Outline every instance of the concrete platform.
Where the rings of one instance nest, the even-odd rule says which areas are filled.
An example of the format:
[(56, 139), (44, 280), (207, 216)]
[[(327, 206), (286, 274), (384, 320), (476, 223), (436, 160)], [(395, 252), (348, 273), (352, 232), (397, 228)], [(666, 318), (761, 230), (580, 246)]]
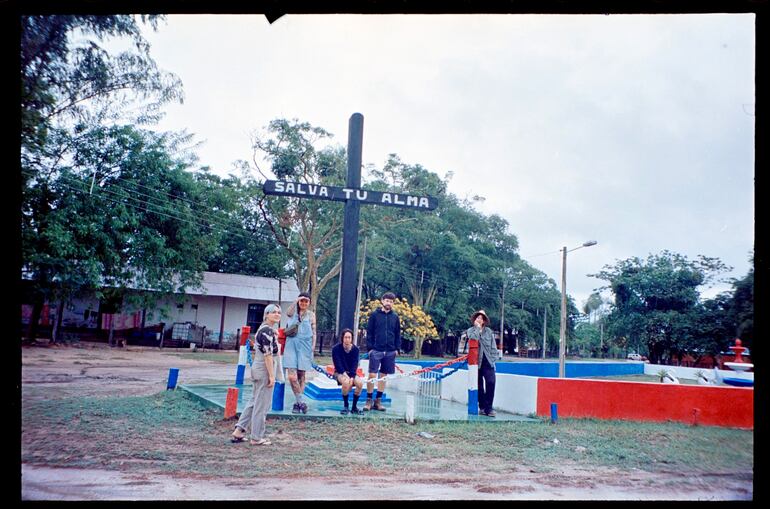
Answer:
[[(393, 419), (404, 420), (408, 393), (393, 389), (387, 391), (385, 402), (386, 411), (369, 411), (362, 415), (342, 415), (338, 412), (343, 408), (342, 398), (314, 400), (306, 391), (304, 400), (308, 406), (308, 414), (294, 414), (290, 411), (295, 398), (287, 385), (284, 392), (284, 401), (283, 410), (277, 411), (271, 409), (267, 415), (272, 417), (311, 418), (381, 419)], [(538, 419), (501, 411), (497, 411), (497, 417), (489, 417), (482, 415), (468, 415), (467, 405), (452, 401), (412, 394), (415, 399), (415, 419), (421, 421), (468, 421), (488, 423), (511, 421), (527, 421), (538, 422)], [(228, 388), (234, 387), (239, 389), (237, 412), (240, 413), (245, 407), (251, 396), (252, 388), (251, 383), (239, 385), (179, 385), (178, 389), (185, 391), (205, 405), (220, 409), (224, 412), (225, 402)], [(365, 393), (359, 401), (359, 408), (363, 408)], [(352, 405), (352, 391), (349, 399)]]

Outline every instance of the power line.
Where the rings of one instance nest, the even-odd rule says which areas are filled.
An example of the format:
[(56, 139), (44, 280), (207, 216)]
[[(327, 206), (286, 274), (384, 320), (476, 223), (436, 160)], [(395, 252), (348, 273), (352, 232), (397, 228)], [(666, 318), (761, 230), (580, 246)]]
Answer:
[[(141, 203), (147, 201), (133, 196), (147, 197), (151, 200), (161, 201), (161, 203), (146, 203), (157, 208), (151, 212), (160, 213), (164, 213), (169, 216), (184, 221), (190, 221), (185, 218), (172, 214), (171, 212), (181, 212), (177, 209), (170, 209), (167, 204), (162, 202), (160, 197), (146, 194), (119, 186), (114, 186), (120, 190), (127, 194), (123, 195), (107, 187), (100, 188), (100, 191), (117, 197), (131, 199)], [(220, 219), (208, 214), (199, 212), (202, 204), (186, 200), (182, 197), (174, 197), (173, 195), (159, 191), (167, 196), (171, 197), (175, 202), (177, 200), (186, 202), (199, 207), (193, 210), (204, 219), (217, 226), (222, 226)], [(75, 177), (60, 176), (59, 183), (66, 181), (73, 182), (77, 184), (84, 184), (83, 181)], [(205, 223), (196, 222), (197, 225), (203, 226)], [(90, 191), (88, 195), (93, 195)], [(66, 187), (72, 188), (70, 185)]]
[(99, 189), (104, 193), (131, 201), (119, 201), (102, 194), (95, 195), (90, 193), (86, 190), (72, 186), (62, 181), (67, 179), (78, 184), (83, 184), (82, 180), (65, 178), (60, 179), (59, 184), (71, 190), (85, 194), (92, 197), (98, 196), (114, 203), (133, 207), (149, 213), (155, 214), (180, 221), (189, 223), (204, 229), (209, 229), (247, 240), (253, 240), (252, 236), (245, 233), (229, 230), (222, 225), (224, 224), (214, 220), (206, 223), (174, 214), (177, 210), (153, 203), (147, 203), (140, 199), (130, 195), (136, 192), (124, 188), (120, 188), (126, 195), (104, 188)]
[[(188, 223), (203, 229), (207, 229), (247, 240), (253, 240), (252, 236), (246, 233), (229, 230), (223, 226), (223, 220), (204, 213), (200, 214), (200, 207), (188, 212), (196, 212), (198, 216), (208, 219), (207, 223), (174, 214), (181, 212), (176, 209), (171, 209), (168, 205), (149, 202), (136, 197), (145, 197), (151, 200), (160, 200), (162, 198), (119, 186), (115, 186), (123, 193), (104, 187), (98, 188), (102, 192), (126, 201), (117, 200), (103, 194), (94, 195), (87, 191), (68, 184), (64, 181), (74, 182), (78, 184), (86, 184), (76, 177), (60, 176), (59, 184), (71, 190), (92, 196), (99, 196), (104, 199), (117, 204), (128, 206), (153, 214)], [(421, 269), (386, 257), (378, 254), (379, 259), (388, 263), (391, 269), (404, 278), (407, 283), (417, 283), (419, 278), (423, 281), (427, 275), (428, 280), (437, 284), (439, 288), (448, 292), (462, 292), (473, 294), (473, 289), (433, 273), (429, 270)], [(157, 191), (177, 201), (181, 201), (196, 206), (204, 205), (180, 196), (176, 196), (162, 191)], [(483, 295), (497, 297), (496, 293), (485, 291)], [(115, 177), (116, 180), (131, 182), (127, 179)], [(28, 170), (21, 170), (26, 173), (34, 176), (35, 174)], [(137, 183), (136, 186), (148, 189), (153, 189)], [(557, 253), (560, 251), (553, 251), (542, 255)], [(530, 312), (536, 311), (526, 308)]]

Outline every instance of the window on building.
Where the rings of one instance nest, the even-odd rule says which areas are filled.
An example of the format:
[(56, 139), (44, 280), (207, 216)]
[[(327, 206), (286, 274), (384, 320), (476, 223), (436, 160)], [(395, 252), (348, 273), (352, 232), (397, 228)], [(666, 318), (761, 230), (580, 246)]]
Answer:
[(248, 305), (248, 309), (246, 323), (250, 328), (251, 332), (255, 332), (261, 323), (262, 323), (264, 310), (267, 306), (265, 304), (253, 303)]

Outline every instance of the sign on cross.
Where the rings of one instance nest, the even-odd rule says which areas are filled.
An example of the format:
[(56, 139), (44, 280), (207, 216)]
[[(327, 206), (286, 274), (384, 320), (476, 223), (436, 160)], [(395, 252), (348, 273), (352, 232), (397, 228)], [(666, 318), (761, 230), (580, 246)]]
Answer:
[(403, 193), (374, 191), (361, 189), (361, 171), (363, 131), (363, 116), (359, 113), (354, 113), (349, 119), (347, 174), (346, 187), (342, 187), (277, 180), (268, 180), (263, 183), (264, 194), (345, 202), (344, 215), (341, 270), (340, 275), (338, 312), (336, 333), (345, 328), (353, 329), (357, 302), (356, 274), (360, 203), (426, 210), (434, 210), (438, 204), (436, 197), (418, 196)]
[(314, 184), (291, 182), (279, 180), (267, 180), (263, 185), (263, 189), (266, 194), (339, 201), (345, 202), (349, 200), (356, 200), (366, 204), (372, 204), (431, 210), (437, 208), (437, 201), (434, 197), (409, 195), (402, 193), (372, 191), (363, 189)]

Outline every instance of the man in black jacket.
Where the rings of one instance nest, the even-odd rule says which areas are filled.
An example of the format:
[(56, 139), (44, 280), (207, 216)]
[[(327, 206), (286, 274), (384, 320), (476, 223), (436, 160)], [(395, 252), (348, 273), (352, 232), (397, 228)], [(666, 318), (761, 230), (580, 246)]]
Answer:
[[(381, 302), (381, 307), (374, 311), (369, 318), (367, 329), (367, 345), (371, 346), (368, 357), (369, 361), (369, 380), (376, 378), (378, 374), (383, 375), (395, 374), (395, 359), (400, 347), (400, 319), (392, 308), (396, 296), (392, 292), (387, 292), (382, 295)], [(367, 386), (367, 398), (364, 408), (365, 412), (373, 409), (380, 411), (385, 411), (381, 400), (385, 387), (385, 381), (380, 379), (376, 396), (373, 403), (373, 381), (368, 381)]]

